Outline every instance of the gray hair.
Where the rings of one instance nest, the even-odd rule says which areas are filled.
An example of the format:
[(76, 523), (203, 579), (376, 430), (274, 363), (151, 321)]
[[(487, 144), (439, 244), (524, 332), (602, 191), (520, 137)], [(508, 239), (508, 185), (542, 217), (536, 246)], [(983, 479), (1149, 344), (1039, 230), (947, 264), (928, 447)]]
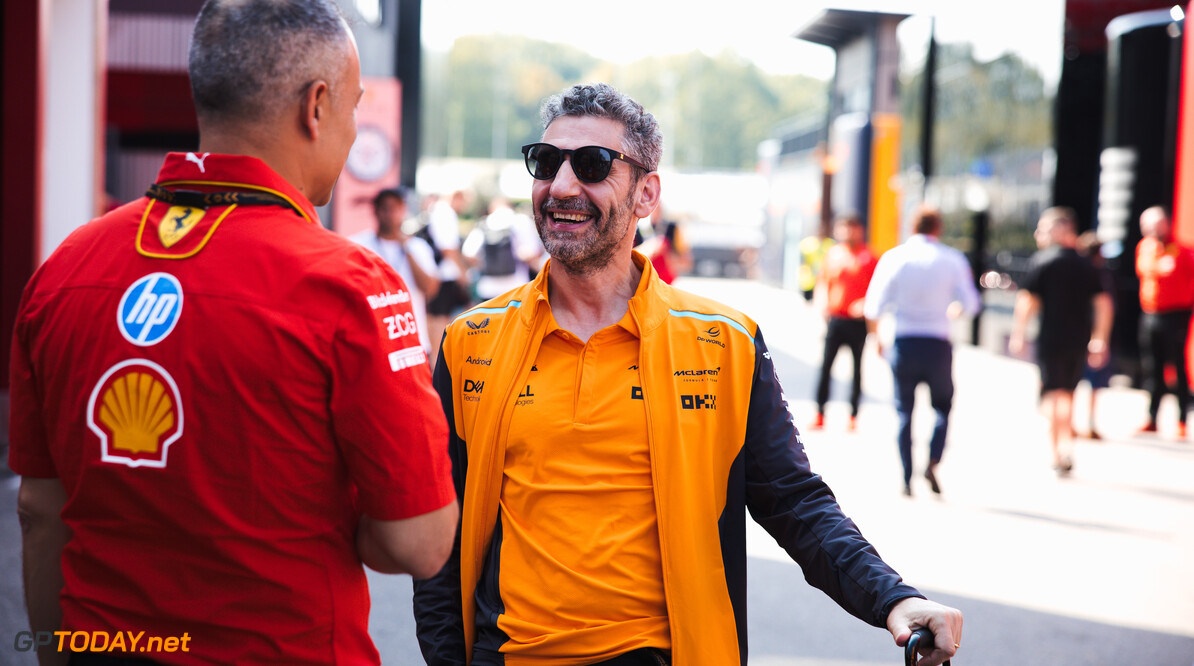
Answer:
[(189, 53), (189, 73), (196, 112), (203, 119), (256, 121), (272, 117), (292, 102), (299, 100), (309, 84), (318, 79), (332, 81), (337, 75), (341, 51), (349, 36), (338, 6), (331, 0), (207, 0), (198, 14)]
[[(597, 83), (588, 85), (577, 85), (546, 100), (541, 109), (541, 116), (545, 130), (557, 119), (564, 116), (597, 117), (611, 119), (623, 125), (624, 131), (625, 150), (651, 171), (657, 170), (663, 149), (663, 136), (655, 117), (634, 100), (606, 83)], [(641, 174), (636, 174), (636, 180)]]

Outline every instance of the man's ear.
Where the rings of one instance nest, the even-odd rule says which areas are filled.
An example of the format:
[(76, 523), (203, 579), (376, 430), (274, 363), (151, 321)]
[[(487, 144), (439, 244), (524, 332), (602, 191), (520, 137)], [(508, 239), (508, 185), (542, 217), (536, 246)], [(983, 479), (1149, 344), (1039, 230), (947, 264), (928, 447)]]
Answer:
[(302, 130), (313, 140), (317, 140), (319, 136), (319, 122), (326, 117), (330, 103), (330, 90), (326, 81), (316, 80), (307, 86), (303, 94), (301, 109), (302, 113), (301, 120)]
[(637, 186), (639, 190), (635, 203), (635, 214), (639, 219), (649, 217), (651, 213), (659, 203), (661, 191), (660, 180), (657, 172), (649, 172), (641, 178)]

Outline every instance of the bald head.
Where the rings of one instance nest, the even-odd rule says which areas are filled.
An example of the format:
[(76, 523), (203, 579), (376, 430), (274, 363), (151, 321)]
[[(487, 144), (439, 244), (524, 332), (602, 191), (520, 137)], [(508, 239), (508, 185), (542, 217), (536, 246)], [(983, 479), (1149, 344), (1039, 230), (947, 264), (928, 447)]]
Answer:
[(1171, 225), (1169, 217), (1165, 209), (1160, 206), (1154, 206), (1143, 211), (1140, 217), (1140, 226), (1142, 236), (1156, 238), (1164, 242), (1169, 242), (1171, 239)]
[(298, 104), (307, 86), (317, 80), (336, 82), (351, 38), (337, 6), (332, 0), (208, 0), (200, 11), (195, 24), (189, 56), (189, 72), (196, 111), (202, 125), (222, 125), (268, 121), (278, 118), (288, 107)]

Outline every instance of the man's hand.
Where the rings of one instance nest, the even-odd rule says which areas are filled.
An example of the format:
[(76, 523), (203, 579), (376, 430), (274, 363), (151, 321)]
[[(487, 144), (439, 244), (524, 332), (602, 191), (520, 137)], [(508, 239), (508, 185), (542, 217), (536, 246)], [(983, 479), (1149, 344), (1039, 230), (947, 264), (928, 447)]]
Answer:
[(1025, 344), (1023, 334), (1020, 332), (1013, 332), (1009, 338), (1008, 345), (1008, 350), (1011, 355), (1015, 357), (1020, 357), (1023, 353)]
[[(72, 535), (70, 530), (61, 519), (61, 512), (67, 500), (67, 493), (58, 478), (46, 479), (23, 477), (18, 493), (18, 515), (22, 530), (22, 551), (25, 598), (31, 630), (35, 632), (53, 632), (61, 629), (61, 611), (59, 600), (64, 584), (61, 563), (62, 551)], [(70, 653), (56, 651), (52, 646), (40, 646), (38, 650), (39, 662), (42, 666), (65, 665)]]
[(934, 648), (928, 653), (923, 652), (916, 666), (937, 666), (954, 656), (960, 646), (963, 622), (962, 612), (931, 601), (914, 597), (910, 597), (902, 600), (894, 606), (888, 616), (887, 627), (893, 636), (897, 645), (901, 647), (906, 645), (914, 630), (927, 627), (934, 635)]
[(1102, 368), (1109, 360), (1109, 352), (1106, 342), (1100, 339), (1092, 338), (1088, 344), (1088, 357), (1087, 361), (1090, 367), (1094, 369)]

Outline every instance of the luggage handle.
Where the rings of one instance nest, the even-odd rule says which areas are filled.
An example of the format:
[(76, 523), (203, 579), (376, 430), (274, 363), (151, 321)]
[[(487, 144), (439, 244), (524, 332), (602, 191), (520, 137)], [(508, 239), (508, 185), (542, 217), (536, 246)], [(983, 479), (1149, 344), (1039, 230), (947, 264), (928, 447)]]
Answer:
[[(927, 648), (932, 648), (934, 644), (934, 638), (932, 633), (926, 628), (922, 628), (913, 632), (905, 647), (905, 666), (915, 666), (917, 658), (917, 647), (922, 644)], [(942, 666), (950, 666), (950, 660), (946, 660)]]

